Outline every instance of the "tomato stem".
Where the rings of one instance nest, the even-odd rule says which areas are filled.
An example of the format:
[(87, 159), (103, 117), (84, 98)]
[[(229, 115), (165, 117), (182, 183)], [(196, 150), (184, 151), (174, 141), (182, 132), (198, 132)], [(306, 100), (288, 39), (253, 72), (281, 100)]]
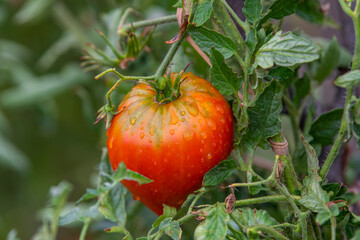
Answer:
[(155, 25), (171, 22), (176, 22), (177, 20), (176, 14), (172, 15), (148, 20), (144, 20), (130, 23), (125, 24), (122, 26), (120, 25), (118, 29), (118, 34), (122, 35), (127, 34), (127, 31), (132, 28), (136, 29), (137, 28)]

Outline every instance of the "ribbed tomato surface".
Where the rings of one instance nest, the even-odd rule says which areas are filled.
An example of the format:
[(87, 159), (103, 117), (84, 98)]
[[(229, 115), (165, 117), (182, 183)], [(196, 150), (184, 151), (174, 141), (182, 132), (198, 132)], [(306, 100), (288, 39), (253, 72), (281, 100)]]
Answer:
[[(207, 81), (190, 73), (185, 73), (182, 78), (186, 78), (180, 85), (181, 96), (168, 104), (160, 104), (155, 101), (155, 91), (149, 86), (145, 84), (140, 84), (134, 87), (123, 100), (117, 109), (124, 109), (113, 118), (111, 125), (107, 133), (108, 137), (107, 143), (110, 161), (113, 169), (117, 168), (120, 162), (124, 162), (127, 168), (137, 172), (153, 180), (152, 183), (140, 185), (136, 182), (126, 180), (122, 182), (133, 195), (135, 200), (139, 200), (157, 214), (162, 214), (163, 204), (179, 208), (189, 194), (201, 187), (202, 180), (205, 173), (228, 156), (231, 153), (234, 129), (231, 107), (218, 91)], [(175, 78), (174, 72), (170, 77)]]

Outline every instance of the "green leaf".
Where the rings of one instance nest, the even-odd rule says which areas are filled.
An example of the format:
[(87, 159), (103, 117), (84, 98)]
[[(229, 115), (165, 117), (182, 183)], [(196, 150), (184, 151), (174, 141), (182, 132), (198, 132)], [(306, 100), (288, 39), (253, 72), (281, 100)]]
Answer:
[(273, 225), (277, 225), (278, 223), (267, 211), (248, 208), (242, 208), (237, 211), (232, 212), (232, 217), (233, 217), (239, 221), (243, 225), (248, 227), (253, 226), (258, 224), (262, 224), (271, 226)]
[(237, 167), (236, 162), (233, 160), (224, 160), (217, 165), (206, 173), (203, 180), (203, 185), (206, 186), (216, 186), (230, 177), (233, 173), (233, 172)]
[(315, 142), (320, 144), (323, 146), (331, 145), (334, 141), (334, 139), (337, 134), (339, 130), (343, 113), (343, 109), (335, 109), (330, 111), (319, 116), (313, 123), (310, 129), (309, 134), (314, 138), (312, 142)]
[(247, 46), (251, 53), (254, 52), (258, 43), (257, 34), (254, 28), (251, 27), (250, 30), (251, 31), (247, 34), (245, 42), (246, 46)]
[(83, 215), (79, 208), (77, 207), (76, 207), (73, 209), (68, 213), (62, 216), (60, 216), (58, 225), (59, 223), (60, 227), (61, 225), (65, 225), (78, 221), (82, 221), (83, 217)]
[(301, 138), (301, 139), (303, 143), (307, 156), (308, 174), (310, 176), (317, 175), (319, 168), (318, 160), (316, 152), (314, 149), (307, 141), (302, 135)]
[(294, 71), (286, 67), (283, 67), (277, 66), (275, 67), (270, 69), (268, 76), (269, 79), (275, 79), (283, 85), (285, 86), (289, 86), (288, 82), (290, 82), (291, 81), (287, 81), (294, 75)]
[(118, 182), (124, 180), (132, 180), (136, 181), (140, 184), (144, 184), (152, 182), (152, 180), (136, 172), (126, 169), (125, 163), (123, 162), (121, 162), (118, 167), (113, 176), (113, 180), (116, 182)]
[(229, 221), (229, 216), (224, 206), (219, 203), (217, 203), (210, 211), (204, 222), (199, 225), (198, 226), (195, 231), (194, 236), (195, 240), (225, 240), (228, 228), (227, 224)]
[(200, 27), (201, 26), (209, 19), (210, 19), (212, 11), (213, 11), (213, 1), (215, 0), (204, 0), (204, 1), (200, 3), (196, 10), (194, 14), (193, 21), (193, 25), (194, 23), (196, 27)]
[(295, 0), (274, 0), (272, 3), (263, 15), (258, 25), (262, 24), (270, 18), (277, 19), (281, 19), (286, 16), (290, 15), (294, 13), (297, 6), (297, 1)]
[(331, 215), (331, 212), (329, 211), (324, 210), (320, 212), (319, 212), (316, 217), (316, 222), (320, 224), (321, 225), (323, 224), (330, 219)]
[(237, 94), (238, 90), (240, 90), (242, 83), (242, 79), (239, 79), (237, 76), (227, 64), (226, 64), (224, 59), (220, 52), (218, 51), (214, 48), (212, 48), (211, 51), (211, 55), (210, 59), (212, 66), (210, 70), (210, 74), (212, 83), (220, 92), (220, 93), (224, 95), (228, 95)]
[(357, 86), (360, 84), (360, 70), (353, 70), (355, 71), (351, 71), (339, 77), (335, 80), (335, 85), (339, 86), (340, 87), (349, 88)]
[(105, 218), (113, 222), (122, 223), (120, 224), (125, 225), (126, 220), (126, 216), (125, 199), (126, 190), (121, 184), (117, 184), (116, 186), (112, 188), (108, 193), (101, 197), (99, 210)]
[(65, 91), (67, 91), (73, 87), (79, 84), (83, 84), (89, 81), (90, 78), (85, 74), (84, 74), (78, 66), (72, 65), (66, 65), (60, 72), (60, 74), (48, 74), (40, 77), (40, 81), (35, 81), (27, 82), (16, 88), (11, 88), (2, 92), (0, 96), (0, 106), (8, 108), (13, 108), (27, 106), (34, 104), (46, 102), (49, 99)]
[(294, 85), (294, 94), (293, 101), (296, 106), (300, 106), (299, 105), (302, 99), (306, 97), (310, 92), (311, 88), (310, 78), (305, 74), (302, 78), (297, 80)]
[(335, 22), (327, 16), (324, 13), (321, 6), (319, 1), (317, 0), (308, 0), (304, 1), (298, 2), (298, 5), (296, 9), (296, 14), (307, 21), (321, 25), (325, 25), (335, 27), (337, 26)]
[(89, 188), (87, 190), (86, 188), (86, 193), (75, 203), (76, 205), (80, 203), (81, 202), (94, 198), (98, 197), (100, 194), (100, 193), (97, 189), (93, 189)]
[(24, 173), (28, 171), (30, 167), (28, 158), (11, 142), (0, 132), (0, 164), (3, 168), (4, 166), (21, 173)]
[(330, 212), (326, 204), (329, 202), (330, 198), (329, 194), (321, 188), (320, 184), (321, 180), (321, 179), (316, 173), (315, 175), (306, 177), (304, 180), (304, 185), (301, 193), (302, 197), (299, 201), (302, 205), (311, 210), (315, 212), (329, 211)]
[(262, 9), (261, 0), (246, 0), (243, 8), (242, 11), (245, 16), (247, 21), (255, 24), (255, 23), (259, 21), (261, 17)]
[(172, 219), (171, 218), (167, 218), (160, 224), (159, 229), (160, 230), (164, 229), (165, 233), (166, 234), (172, 238), (172, 239), (177, 240), (181, 239), (182, 231), (178, 222), (176, 221), (172, 221)]
[(281, 123), (279, 115), (282, 109), (282, 88), (274, 79), (263, 91), (255, 102), (255, 106), (248, 109), (249, 120), (250, 122), (249, 126), (243, 138), (244, 143), (250, 148), (254, 148), (259, 141), (266, 139), (275, 135), (280, 132), (281, 127)]
[(323, 189), (328, 192), (331, 197), (330, 201), (331, 200), (332, 201), (336, 200), (340, 197), (347, 191), (347, 187), (344, 187), (343, 184), (337, 183), (329, 183), (321, 186), (322, 188)]
[(14, 17), (14, 19), (17, 23), (21, 24), (29, 22), (38, 20), (43, 17), (50, 12), (50, 8), (53, 4), (55, 0), (28, 0), (16, 14)]
[(332, 73), (332, 71), (338, 67), (340, 58), (340, 47), (335, 37), (330, 42), (329, 44), (328, 44), (322, 49), (320, 57), (318, 60), (310, 64), (310, 70), (312, 75), (314, 79), (320, 82), (321, 82)]
[(237, 53), (237, 48), (235, 42), (231, 39), (215, 31), (210, 30), (204, 27), (195, 27), (191, 25), (188, 27), (188, 31), (190, 35), (194, 40), (197, 45), (205, 52), (210, 55), (211, 53), (211, 48), (215, 48), (218, 51), (223, 55), (225, 59), (230, 58), (233, 54)]
[(161, 222), (168, 218), (172, 218), (171, 219), (175, 216), (177, 212), (176, 208), (165, 205), (162, 206), (164, 206), (163, 210), (163, 214), (160, 216), (159, 216), (157, 220), (156, 219), (152, 225), (152, 228), (155, 228), (159, 226)]
[(267, 42), (257, 51), (255, 60), (254, 67), (260, 66), (265, 69), (272, 67), (275, 64), (286, 67), (294, 66), (297, 64), (314, 61), (319, 58), (316, 46), (310, 41), (301, 37), (292, 34), (291, 32), (281, 35), (281, 32), (279, 32)]

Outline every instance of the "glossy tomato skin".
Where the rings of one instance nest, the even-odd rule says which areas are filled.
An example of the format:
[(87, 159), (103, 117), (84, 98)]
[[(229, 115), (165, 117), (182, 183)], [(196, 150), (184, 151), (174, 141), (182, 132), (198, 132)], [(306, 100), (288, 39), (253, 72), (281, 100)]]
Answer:
[[(167, 104), (160, 104), (155, 101), (155, 91), (149, 86), (145, 84), (139, 84), (132, 89), (119, 105), (118, 110), (124, 109), (113, 118), (111, 125), (107, 133), (108, 137), (107, 143), (110, 161), (113, 169), (117, 168), (120, 162), (124, 162), (127, 168), (137, 172), (153, 180), (152, 183), (140, 185), (136, 182), (126, 180), (122, 182), (133, 195), (135, 200), (139, 200), (157, 214), (162, 214), (163, 204), (179, 208), (190, 193), (200, 188), (205, 173), (229, 155), (232, 149), (234, 126), (231, 108), (227, 102), (218, 91), (207, 81), (190, 73), (186, 73), (182, 76), (183, 80), (180, 88), (181, 94), (179, 98)], [(170, 77), (175, 78), (174, 72)]]

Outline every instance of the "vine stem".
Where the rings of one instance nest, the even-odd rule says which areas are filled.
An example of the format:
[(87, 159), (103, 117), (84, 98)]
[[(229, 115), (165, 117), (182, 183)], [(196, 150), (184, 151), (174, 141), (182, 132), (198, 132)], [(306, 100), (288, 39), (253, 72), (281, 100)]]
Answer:
[[(319, 174), (321, 178), (325, 178), (328, 172), (339, 152), (341, 147), (344, 142), (344, 137), (347, 132), (347, 119), (346, 115), (351, 103), (351, 99), (353, 92), (353, 87), (347, 89), (347, 92), (343, 114), (339, 132), (329, 154), (324, 163)], [(340, 3), (343, 9), (352, 19), (354, 24), (355, 36), (355, 46), (352, 64), (351, 71), (359, 69), (360, 65), (360, 6), (360, 0), (357, 1), (354, 12), (344, 4), (343, 0), (339, 0)]]
[(79, 239), (80, 240), (85, 240), (85, 238), (89, 225), (90, 227), (91, 218), (86, 218), (84, 222), (84, 225), (83, 225)]
[(162, 62), (158, 68), (154, 76), (155, 76), (155, 81), (156, 81), (162, 77), (166, 71), (166, 70), (170, 63), (176, 53), (182, 42), (187, 33), (185, 31), (176, 42), (172, 44), (171, 48), (170, 48)]
[(246, 35), (247, 35), (250, 30), (249, 25), (249, 24), (241, 20), (233, 10), (228, 4), (226, 1), (227, 0), (221, 0), (221, 1), (227, 10), (230, 14), (235, 20), (244, 31), (245, 31)]
[(273, 228), (267, 225), (263, 224), (258, 224), (247, 228), (248, 231), (261, 231), (270, 235), (274, 237), (276, 238), (274, 239), (284, 240), (288, 240), (290, 239), (286, 237), (277, 231)]
[(264, 184), (272, 180), (273, 182), (276, 171), (277, 164), (280, 157), (278, 156), (280, 155), (276, 155), (273, 170), (271, 174), (267, 179), (260, 181), (255, 182), (239, 183), (235, 183), (228, 186), (229, 187), (239, 187), (254, 186)]
[(118, 34), (123, 35), (121, 34), (126, 34), (126, 31), (131, 28), (137, 28), (149, 26), (166, 23), (171, 22), (176, 22), (177, 20), (176, 14), (172, 15), (148, 20), (136, 21), (138, 22), (129, 23), (122, 25), (119, 26), (118, 30)]

